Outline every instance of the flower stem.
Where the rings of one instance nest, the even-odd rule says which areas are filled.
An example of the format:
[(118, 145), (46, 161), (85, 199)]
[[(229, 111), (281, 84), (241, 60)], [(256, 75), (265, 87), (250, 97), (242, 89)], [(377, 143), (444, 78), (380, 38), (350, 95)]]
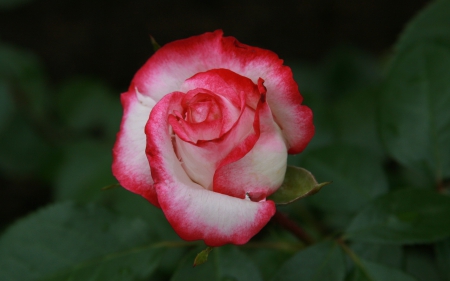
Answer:
[(307, 233), (301, 228), (293, 221), (287, 217), (288, 216), (278, 211), (276, 211), (275, 216), (274, 214), (273, 220), (279, 224), (284, 228), (289, 231), (294, 235), (301, 241), (306, 245), (310, 245), (314, 243), (314, 241), (311, 236)]

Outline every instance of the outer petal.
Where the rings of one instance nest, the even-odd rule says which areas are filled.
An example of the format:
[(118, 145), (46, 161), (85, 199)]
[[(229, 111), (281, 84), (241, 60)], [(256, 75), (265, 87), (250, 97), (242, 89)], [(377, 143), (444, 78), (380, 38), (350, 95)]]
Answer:
[(225, 68), (249, 78), (255, 83), (260, 78), (264, 79), (267, 90), (267, 100), (271, 108), (276, 120), (287, 140), (290, 153), (299, 153), (304, 149), (314, 134), (314, 127), (312, 123), (312, 114), (309, 108), (301, 105), (302, 99), (290, 68), (283, 65), (283, 61), (273, 52), (239, 43), (234, 37), (222, 37), (222, 31), (216, 31), (212, 33), (207, 33), (182, 40), (175, 41), (164, 46), (153, 55), (135, 76), (133, 83), (141, 92), (158, 100), (166, 94), (178, 90), (183, 81), (197, 73), (212, 69)]
[(223, 63), (229, 62), (229, 65), (224, 67), (253, 80), (255, 84), (260, 77), (264, 80), (264, 85), (267, 90), (267, 100), (274, 116), (275, 120), (282, 130), (288, 144), (288, 152), (293, 154), (301, 152), (306, 146), (314, 135), (314, 127), (312, 121), (312, 111), (307, 107), (301, 105), (303, 99), (299, 92), (297, 83), (294, 81), (292, 72), (290, 68), (283, 65), (283, 60), (279, 59), (277, 55), (271, 51), (249, 46), (238, 42), (234, 37), (225, 37), (221, 39), (222, 49), (222, 55)]
[(229, 195), (235, 197), (244, 198), (247, 196), (254, 201), (258, 201), (263, 200), (279, 188), (283, 181), (287, 164), (287, 154), (286, 145), (280, 130), (273, 120), (269, 106), (265, 103), (261, 103), (258, 109), (260, 129), (260, 136), (252, 150), (239, 160), (219, 167), (215, 173), (214, 178), (213, 190), (217, 192)]
[(173, 93), (164, 97), (153, 109), (146, 127), (147, 141), (147, 153), (151, 163), (152, 173), (159, 203), (168, 220), (180, 237), (186, 240), (204, 240), (208, 246), (220, 246), (228, 243), (239, 244), (244, 244), (253, 236), (261, 230), (275, 213), (275, 207), (273, 201), (267, 201), (258, 203), (243, 199), (236, 198), (210, 191), (191, 181), (183, 169), (175, 154), (172, 144), (168, 119), (172, 104), (181, 101), (182, 93)]
[(153, 183), (148, 160), (145, 153), (146, 143), (146, 138), (144, 130), (151, 110), (155, 102), (149, 98), (141, 96), (133, 90), (128, 91), (120, 96), (124, 111), (119, 133), (117, 135), (117, 139), (113, 149), (113, 157), (112, 172), (122, 186), (127, 189), (142, 196), (159, 208), (159, 205)]

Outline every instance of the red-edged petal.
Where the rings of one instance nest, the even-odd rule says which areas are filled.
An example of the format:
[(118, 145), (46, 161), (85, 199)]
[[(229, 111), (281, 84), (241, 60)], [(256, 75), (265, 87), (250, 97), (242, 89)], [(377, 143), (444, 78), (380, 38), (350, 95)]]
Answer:
[(186, 80), (181, 87), (181, 91), (187, 91), (191, 89), (200, 88), (206, 89), (214, 93), (227, 99), (237, 108), (241, 108), (241, 97), (245, 97), (246, 104), (256, 110), (256, 108), (260, 95), (258, 88), (253, 81), (230, 70), (221, 68), (219, 69), (212, 69), (205, 72), (201, 72)]
[(273, 52), (255, 47), (250, 46), (240, 43), (234, 37), (222, 37), (223, 60), (230, 62), (229, 65), (224, 67), (251, 79), (256, 83), (260, 77), (264, 80), (264, 85), (267, 90), (267, 100), (277, 123), (282, 130), (288, 144), (288, 152), (292, 154), (301, 152), (306, 146), (314, 135), (314, 127), (312, 121), (312, 111), (307, 107), (301, 105), (303, 99), (299, 92), (297, 83), (294, 81), (292, 72), (290, 68), (284, 65), (282, 60)]
[(288, 143), (289, 153), (299, 153), (304, 149), (314, 134), (314, 127), (312, 123), (312, 114), (308, 107), (301, 106), (302, 99), (290, 68), (283, 65), (283, 61), (273, 52), (239, 43), (234, 37), (222, 37), (223, 32), (219, 30), (214, 32), (192, 37), (182, 40), (175, 41), (164, 46), (155, 53), (139, 71), (133, 80), (132, 87), (136, 86), (140, 92), (158, 100), (168, 93), (179, 90), (183, 82), (194, 74), (212, 69), (225, 68), (250, 79), (256, 84), (259, 78), (264, 79), (267, 90), (267, 100), (272, 110), (275, 120), (282, 130)]
[(195, 144), (200, 140), (209, 140), (219, 138), (222, 126), (221, 120), (216, 120), (208, 122), (196, 123), (189, 123), (185, 121), (185, 120), (174, 115), (169, 115), (169, 121), (175, 133), (178, 137), (184, 141), (189, 142)]
[(191, 179), (198, 183), (207, 189), (212, 189), (213, 178), (215, 171), (222, 161), (229, 155), (232, 150), (236, 150), (236, 146), (240, 146), (243, 154), (236, 156), (236, 160), (242, 158), (253, 146), (256, 141), (257, 137), (252, 137), (252, 139), (244, 143), (242, 142), (247, 137), (253, 134), (253, 125), (255, 116), (255, 112), (250, 107), (245, 107), (234, 128), (225, 134), (220, 139), (195, 144), (181, 140), (176, 134), (175, 139), (175, 146), (177, 154), (181, 160), (184, 168)]
[[(183, 138), (182, 133), (175, 136), (176, 140), (175, 145), (178, 157), (182, 160), (182, 164), (185, 170), (192, 180), (201, 185), (207, 189), (212, 190), (213, 178), (215, 171), (220, 165), (224, 165), (238, 160), (251, 150), (258, 138), (259, 134), (255, 132), (254, 128), (259, 128), (259, 123), (255, 127), (255, 111), (250, 107), (246, 105), (246, 91), (239, 91), (240, 109), (240, 114), (237, 120), (229, 130), (218, 138), (208, 141), (202, 141), (195, 143), (187, 141), (182, 141), (178, 138)], [(173, 124), (173, 118), (169, 118), (169, 123)]]
[(133, 90), (132, 90), (121, 95), (121, 100), (124, 111), (119, 133), (117, 135), (117, 139), (113, 149), (113, 157), (112, 172), (122, 186), (128, 190), (141, 195), (148, 200), (154, 205), (159, 207), (156, 192), (153, 186), (153, 182), (149, 164), (145, 151), (146, 145), (145, 125), (148, 120), (150, 112), (155, 103), (151, 98), (141, 96)]
[[(233, 127), (241, 114), (241, 110), (232, 105), (230, 101), (221, 95), (217, 95), (206, 89), (197, 88), (187, 92), (181, 103), (183, 113), (175, 112), (169, 116), (169, 121), (173, 128), (176, 135), (185, 141), (195, 144), (200, 140), (210, 140), (219, 138)], [(196, 113), (195, 110), (203, 107), (203, 113)], [(205, 121), (199, 122), (194, 122), (206, 116)], [(204, 106), (196, 106), (200, 103), (204, 103)], [(241, 104), (242, 107), (246, 104)]]
[(207, 190), (192, 181), (185, 172), (174, 151), (168, 120), (168, 115), (175, 109), (171, 108), (182, 100), (182, 93), (173, 93), (164, 97), (153, 109), (146, 127), (147, 141), (147, 154), (152, 164), (151, 168), (159, 203), (166, 217), (180, 237), (186, 240), (203, 240), (208, 246), (220, 246), (228, 243), (243, 244), (261, 230), (275, 213), (275, 206), (272, 201), (258, 202), (236, 198)]
[(268, 196), (277, 190), (283, 182), (287, 164), (287, 151), (285, 142), (280, 129), (273, 119), (271, 111), (267, 103), (263, 102), (258, 108), (260, 134), (258, 140), (252, 149), (240, 160), (219, 167), (214, 176), (213, 190), (217, 192), (244, 199), (247, 195), (251, 200), (256, 201), (264, 200)]

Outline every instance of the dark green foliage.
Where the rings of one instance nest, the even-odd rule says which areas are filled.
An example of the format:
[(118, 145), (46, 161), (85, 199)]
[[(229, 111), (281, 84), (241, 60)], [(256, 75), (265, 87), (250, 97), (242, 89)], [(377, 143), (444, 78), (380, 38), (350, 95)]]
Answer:
[(419, 243), (429, 243), (442, 240), (450, 236), (450, 197), (438, 194), (434, 191), (414, 189), (402, 189), (388, 194), (373, 201), (356, 216), (346, 231), (346, 235), (347, 239), (378, 243), (412, 244)]
[(155, 244), (159, 239), (151, 230), (147, 224), (140, 220), (128, 220), (112, 214), (101, 208), (94, 206), (79, 207), (69, 202), (48, 207), (16, 223), (5, 232), (0, 241), (0, 280), (109, 280), (134, 280), (148, 276), (155, 270), (161, 257), (163, 249)]
[(338, 244), (328, 241), (315, 245), (300, 252), (287, 261), (286, 263), (282, 265), (279, 271), (272, 280), (284, 280), (288, 281), (293, 280), (322, 280), (337, 281), (344, 280), (346, 270), (345, 267), (345, 257), (343, 252)]
[[(117, 186), (102, 190), (117, 183), (111, 172), (112, 148), (121, 119), (120, 92), (91, 77), (74, 77), (59, 85), (51, 85), (38, 58), (29, 52), (0, 42), (0, 170), (1, 188), (26, 184), (25, 193), (34, 190), (38, 195), (43, 184), (50, 190), (53, 203), (9, 225), (1, 225), (0, 248), (0, 281), (85, 280), (243, 280), (450, 281), (450, 0), (440, 0), (430, 4), (408, 25), (399, 40), (385, 70), (385, 59), (376, 58), (355, 48), (341, 47), (333, 50), (318, 64), (313, 66), (300, 62), (287, 62), (292, 68), (306, 105), (313, 109), (316, 135), (304, 152), (288, 159), (290, 165), (303, 167), (313, 174), (291, 167), (283, 189), (271, 197), (278, 203), (287, 203), (297, 198), (301, 199), (278, 209), (309, 237), (312, 245), (293, 230), (277, 220), (271, 222), (245, 246), (228, 245), (210, 250), (206, 263), (193, 267), (195, 256), (206, 247), (203, 243), (181, 241), (167, 221), (162, 212), (144, 199)], [(0, 1), (0, 7), (19, 5), (22, 1)], [(318, 183), (333, 182), (312, 196), (302, 198), (318, 190)], [(297, 187), (298, 182), (308, 183)]]
[(214, 281), (231, 280), (239, 281), (252, 280), (258, 281), (263, 280), (259, 271), (251, 259), (244, 254), (240, 249), (234, 246), (223, 246), (225, 247), (215, 248), (209, 254), (208, 262), (197, 267), (193, 267), (193, 261), (202, 248), (198, 248), (187, 254), (185, 258), (181, 261), (174, 274), (171, 281), (186, 280), (210, 280)]
[(405, 166), (423, 170), (435, 182), (440, 182), (445, 178), (450, 177), (450, 109), (450, 85), (447, 73), (450, 73), (450, 18), (448, 14), (450, 10), (450, 1), (438, 1), (433, 5), (427, 8), (407, 29), (397, 45), (397, 53), (390, 67), (380, 100), (380, 132), (389, 154)]

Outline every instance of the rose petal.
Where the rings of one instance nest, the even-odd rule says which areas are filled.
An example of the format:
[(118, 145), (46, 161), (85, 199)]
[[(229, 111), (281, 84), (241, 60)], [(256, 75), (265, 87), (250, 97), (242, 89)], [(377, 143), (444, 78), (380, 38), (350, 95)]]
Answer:
[[(182, 133), (175, 136), (176, 140), (175, 145), (177, 154), (182, 160), (182, 164), (185, 170), (192, 180), (201, 185), (207, 189), (212, 190), (212, 186), (214, 173), (218, 166), (225, 161), (233, 162), (238, 160), (248, 153), (256, 142), (259, 136), (259, 130), (257, 134), (253, 128), (259, 128), (259, 124), (255, 127), (255, 113), (253, 109), (246, 105), (246, 91), (239, 91), (240, 109), (240, 116), (231, 129), (220, 137), (220, 138), (205, 142), (199, 142), (195, 143), (187, 141), (182, 142), (179, 138), (184, 139)], [(169, 118), (169, 123), (173, 124), (173, 118)], [(262, 80), (258, 81), (262, 84)], [(188, 137), (186, 132), (186, 139)]]
[(246, 100), (246, 104), (256, 110), (256, 108), (260, 95), (257, 85), (248, 78), (240, 75), (228, 69), (212, 69), (205, 72), (201, 72), (186, 80), (181, 87), (181, 91), (187, 91), (191, 89), (200, 88), (206, 89), (214, 93), (227, 99), (238, 109), (241, 105), (241, 97), (244, 96)]
[(144, 131), (145, 125), (149, 117), (150, 112), (155, 103), (154, 101), (147, 97), (141, 96), (133, 90), (128, 91), (120, 96), (124, 111), (119, 133), (117, 135), (117, 140), (113, 149), (113, 157), (112, 172), (122, 186), (128, 190), (141, 195), (148, 200), (154, 205), (159, 207), (159, 205), (153, 183), (152, 177), (148, 160), (145, 154), (146, 142), (146, 136)]
[[(207, 189), (212, 189), (213, 178), (215, 170), (227, 155), (237, 146), (242, 143), (246, 136), (250, 135), (253, 131), (253, 124), (255, 116), (255, 112), (248, 107), (246, 107), (239, 118), (234, 129), (230, 131), (219, 139), (207, 142), (203, 142), (195, 144), (181, 140), (176, 134), (175, 139), (175, 145), (177, 154), (182, 160), (183, 166), (190, 178)], [(245, 144), (245, 150), (241, 155), (237, 155), (238, 159), (242, 158), (253, 146), (257, 138), (254, 137)]]
[(180, 116), (169, 115), (169, 121), (178, 137), (185, 141), (195, 144), (200, 140), (211, 140), (219, 138), (226, 132), (230, 130), (235, 124), (240, 115), (241, 109), (239, 108), (245, 105), (243, 102), (238, 109), (232, 105), (230, 101), (223, 96), (217, 95), (206, 89), (197, 88), (186, 93), (181, 103), (182, 107), (179, 109), (187, 115), (192, 114), (185, 111), (189, 109), (189, 103), (195, 103), (195, 99), (206, 99), (210, 101), (210, 105), (214, 105), (215, 109), (219, 111), (216, 117), (209, 121), (207, 120), (199, 123), (189, 122), (190, 116), (184, 116), (178, 112), (174, 112)]
[(222, 37), (223, 32), (219, 30), (214, 32), (192, 37), (167, 44), (157, 51), (138, 72), (132, 83), (144, 94), (158, 100), (168, 93), (179, 90), (185, 80), (197, 73), (220, 68), (228, 69), (252, 80), (255, 84), (259, 78), (264, 79), (267, 90), (267, 100), (277, 123), (282, 130), (288, 143), (289, 153), (299, 153), (304, 149), (314, 134), (314, 127), (312, 123), (312, 112), (306, 107), (301, 105), (302, 99), (290, 68), (283, 65), (283, 61), (273, 52), (239, 43), (234, 37)]
[(216, 120), (208, 122), (196, 123), (189, 123), (182, 119), (178, 118), (173, 115), (169, 115), (169, 121), (176, 135), (182, 140), (186, 142), (189, 142), (195, 145), (199, 140), (210, 140), (214, 139), (219, 138), (222, 126), (221, 120)]
[(147, 141), (147, 154), (152, 164), (151, 168), (155, 187), (157, 191), (158, 200), (166, 217), (180, 237), (186, 240), (203, 240), (208, 246), (220, 246), (228, 243), (243, 244), (261, 230), (275, 213), (275, 206), (272, 200), (258, 203), (243, 199), (236, 198), (210, 191), (191, 181), (182, 167), (173, 149), (168, 120), (168, 116), (173, 109), (172, 106), (180, 102), (183, 94), (173, 93), (166, 96), (154, 107), (146, 127)]
[(252, 201), (259, 201), (264, 199), (278, 189), (283, 181), (287, 164), (287, 149), (280, 129), (273, 120), (272, 114), (268, 104), (264, 102), (259, 107), (257, 111), (259, 115), (260, 136), (253, 148), (241, 159), (235, 162), (220, 166), (215, 173), (214, 178), (213, 190), (217, 192), (244, 199), (247, 195)]
[(294, 81), (292, 72), (290, 68), (283, 65), (283, 61), (274, 53), (270, 51), (250, 46), (240, 43), (234, 37), (222, 37), (223, 57), (224, 61), (229, 61), (229, 65), (224, 67), (251, 79), (256, 83), (260, 77), (264, 80), (264, 85), (267, 90), (267, 100), (274, 116), (275, 120), (282, 130), (288, 144), (288, 152), (293, 154), (301, 152), (306, 146), (314, 135), (314, 127), (312, 121), (312, 111), (307, 107), (301, 105), (303, 99), (299, 92), (297, 83)]

